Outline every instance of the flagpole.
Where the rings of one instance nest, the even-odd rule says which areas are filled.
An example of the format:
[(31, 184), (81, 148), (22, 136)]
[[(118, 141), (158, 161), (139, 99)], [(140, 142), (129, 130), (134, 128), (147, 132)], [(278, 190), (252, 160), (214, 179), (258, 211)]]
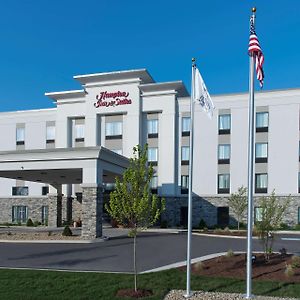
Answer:
[[(249, 100), (248, 123), (248, 128), (249, 132), (248, 139), (248, 201), (247, 234), (247, 263), (246, 294), (246, 299), (250, 299), (253, 298), (252, 291), (252, 240), (253, 218), (253, 164), (254, 160), (253, 156), (254, 152), (254, 116), (255, 112), (254, 97), (254, 76), (255, 58), (255, 54), (252, 54), (250, 57), (249, 88)], [(256, 10), (255, 6), (252, 10), (253, 23), (255, 21), (255, 14)]]
[(196, 65), (195, 62), (195, 58), (192, 58), (192, 74), (191, 87), (190, 110), (190, 144), (189, 167), (189, 173), (188, 196), (188, 223), (187, 246), (187, 270), (186, 287), (186, 291), (185, 298), (188, 298), (192, 296), (192, 293), (190, 288), (191, 270), (191, 249), (192, 227), (192, 186), (193, 164), (193, 139), (194, 117), (194, 89), (195, 73), (195, 69)]

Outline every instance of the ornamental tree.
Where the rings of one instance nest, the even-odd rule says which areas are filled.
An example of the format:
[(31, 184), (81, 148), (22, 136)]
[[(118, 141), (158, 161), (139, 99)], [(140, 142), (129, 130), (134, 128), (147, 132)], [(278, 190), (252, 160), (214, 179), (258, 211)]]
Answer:
[(240, 227), (240, 223), (243, 218), (244, 217), (247, 206), (247, 198), (246, 194), (247, 192), (247, 188), (243, 186), (241, 186), (236, 193), (231, 194), (228, 200), (228, 204), (231, 209), (236, 216), (237, 217), (238, 229), (239, 231)]
[(129, 236), (134, 238), (134, 284), (135, 290), (137, 293), (137, 277), (136, 254), (136, 243), (138, 232), (151, 226), (158, 220), (161, 213), (165, 207), (165, 199), (159, 200), (156, 194), (151, 193), (150, 183), (154, 173), (154, 170), (151, 164), (148, 164), (148, 158), (147, 156), (148, 148), (147, 144), (142, 148), (139, 144), (133, 148), (133, 156), (130, 160), (130, 164), (123, 174), (122, 180), (116, 179), (116, 183), (115, 190), (110, 195), (110, 200), (108, 206), (106, 203), (105, 207), (110, 216), (120, 224), (131, 228)]

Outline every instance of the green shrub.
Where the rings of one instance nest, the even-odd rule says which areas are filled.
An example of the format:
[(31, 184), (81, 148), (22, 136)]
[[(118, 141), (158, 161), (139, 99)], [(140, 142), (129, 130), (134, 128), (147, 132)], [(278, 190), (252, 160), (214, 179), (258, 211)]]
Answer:
[(292, 262), (291, 264), (293, 268), (297, 268), (300, 267), (300, 257), (295, 255), (293, 256), (292, 257)]
[(195, 263), (194, 267), (195, 271), (198, 271), (199, 272), (203, 270), (204, 268), (204, 263), (200, 261), (196, 263)]
[(69, 226), (67, 224), (64, 228), (63, 232), (62, 233), (63, 236), (72, 236), (72, 232)]
[(26, 223), (26, 226), (31, 227), (35, 226), (34, 225), (34, 224), (31, 218), (29, 218)]
[(291, 227), (287, 224), (282, 222), (283, 223), (280, 223), (279, 229), (282, 230), (289, 230), (290, 228)]
[(52, 231), (48, 231), (48, 236), (52, 236)]
[(234, 256), (234, 253), (232, 249), (229, 249), (226, 254), (226, 258), (227, 256), (229, 258)]
[(37, 221), (34, 221), (33, 225), (34, 223), (34, 227), (36, 227), (42, 224), (40, 223), (42, 222), (40, 222), (36, 220)]
[(207, 227), (207, 226), (206, 222), (202, 219), (201, 219), (198, 226), (199, 229), (203, 229)]
[(300, 224), (298, 224), (294, 226), (295, 231), (296, 230), (300, 230)]

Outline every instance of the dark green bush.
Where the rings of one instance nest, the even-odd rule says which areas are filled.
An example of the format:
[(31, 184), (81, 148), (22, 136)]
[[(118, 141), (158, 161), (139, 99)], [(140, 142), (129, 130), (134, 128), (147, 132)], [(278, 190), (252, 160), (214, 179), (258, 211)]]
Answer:
[(72, 236), (72, 232), (69, 226), (67, 224), (64, 228), (63, 232), (62, 233), (63, 236)]
[(31, 218), (29, 218), (26, 223), (26, 226), (31, 227), (35, 226), (34, 225), (34, 224)]
[(37, 221), (33, 221), (35, 222), (33, 223), (35, 227), (36, 227), (42, 224), (40, 223), (42, 222), (40, 222), (36, 220)]
[(198, 226), (199, 229), (203, 229), (207, 227), (207, 226), (206, 222), (202, 219), (201, 219)]

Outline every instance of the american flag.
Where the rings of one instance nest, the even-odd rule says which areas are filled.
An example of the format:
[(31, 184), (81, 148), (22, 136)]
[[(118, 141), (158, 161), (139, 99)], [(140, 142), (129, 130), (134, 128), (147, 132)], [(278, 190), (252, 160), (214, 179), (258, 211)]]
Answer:
[(263, 87), (264, 74), (263, 67), (264, 60), (264, 56), (261, 49), (258, 38), (255, 31), (254, 20), (254, 16), (251, 16), (250, 21), (250, 36), (249, 41), (248, 54), (251, 56), (255, 56), (256, 71), (257, 75), (257, 79), (259, 80), (261, 88)]

